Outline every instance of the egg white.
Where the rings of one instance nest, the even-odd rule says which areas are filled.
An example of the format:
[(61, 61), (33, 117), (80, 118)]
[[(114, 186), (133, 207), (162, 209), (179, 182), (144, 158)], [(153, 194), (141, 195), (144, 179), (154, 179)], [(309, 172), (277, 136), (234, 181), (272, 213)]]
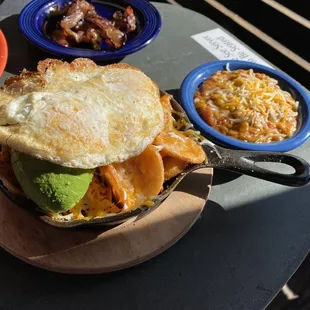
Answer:
[(6, 83), (0, 92), (0, 143), (5, 143), (15, 150), (65, 166), (87, 169), (124, 161), (143, 152), (146, 148), (162, 130), (164, 125), (164, 117), (158, 89), (154, 82), (141, 71), (126, 64), (119, 64), (107, 66), (98, 66), (90, 60), (80, 59), (75, 60), (70, 64), (56, 60), (49, 60), (39, 63), (38, 72), (33, 75), (22, 73), (20, 77)]

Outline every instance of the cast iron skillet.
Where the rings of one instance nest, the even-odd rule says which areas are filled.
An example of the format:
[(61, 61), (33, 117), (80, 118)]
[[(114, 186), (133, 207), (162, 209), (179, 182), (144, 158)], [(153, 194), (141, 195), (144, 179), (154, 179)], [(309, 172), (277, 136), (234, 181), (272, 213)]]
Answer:
[[(205, 144), (201, 144), (207, 156), (207, 162), (203, 164), (191, 165), (178, 176), (164, 184), (164, 191), (154, 199), (154, 206), (150, 208), (143, 206), (129, 212), (121, 214), (110, 215), (103, 218), (99, 218), (87, 221), (77, 220), (65, 222), (61, 222), (54, 220), (41, 212), (33, 202), (24, 197), (22, 197), (12, 194), (0, 181), (0, 188), (9, 199), (16, 204), (24, 208), (43, 221), (55, 227), (64, 228), (115, 225), (119, 224), (134, 216), (144, 216), (156, 209), (169, 195), (181, 181), (185, 177), (193, 171), (204, 167), (217, 168), (248, 175), (268, 181), (288, 186), (297, 187), (303, 186), (309, 183), (310, 179), (310, 165), (304, 160), (294, 155), (280, 153), (247, 151), (226, 149), (208, 142)], [(289, 165), (295, 169), (295, 173), (291, 174), (285, 174), (262, 168), (256, 165), (255, 162), (276, 162)], [(171, 101), (174, 110), (181, 112), (183, 117), (190, 123), (188, 118), (180, 105), (173, 98)], [(162, 95), (167, 93), (161, 92)]]

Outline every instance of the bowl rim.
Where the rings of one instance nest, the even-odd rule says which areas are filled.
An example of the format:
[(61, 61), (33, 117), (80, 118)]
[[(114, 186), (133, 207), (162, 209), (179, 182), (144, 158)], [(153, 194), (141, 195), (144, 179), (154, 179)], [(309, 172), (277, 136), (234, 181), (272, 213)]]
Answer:
[[(47, 52), (58, 56), (75, 58), (80, 57), (89, 58), (95, 60), (109, 60), (122, 58), (138, 51), (144, 48), (152, 42), (158, 35), (162, 27), (162, 18), (156, 7), (147, 0), (121, 0), (131, 6), (135, 9), (140, 11), (146, 18), (146, 23), (147, 27), (151, 27), (147, 19), (147, 14), (151, 14), (154, 16), (155, 22), (152, 30), (143, 40), (140, 44), (125, 49), (126, 45), (122, 48), (116, 51), (108, 52), (110, 51), (98, 51), (73, 47), (64, 47), (54, 42), (46, 37), (43, 32), (38, 30), (36, 26), (37, 10), (43, 7), (56, 2), (60, 2), (65, 3), (70, 1), (68, 0), (33, 0), (26, 5), (22, 10), (19, 16), (19, 27), (24, 37), (37, 47)], [(139, 36), (145, 32), (145, 28), (139, 35)], [(144, 11), (146, 7), (149, 11)], [(113, 4), (113, 0), (109, 2)], [(141, 4), (143, 7), (139, 8)]]
[(5, 68), (7, 63), (8, 55), (8, 48), (6, 39), (2, 31), (0, 29), (0, 77), (4, 71)]
[[(283, 72), (263, 65), (246, 61), (230, 60), (216, 60), (200, 65), (187, 74), (182, 83), (180, 88), (181, 94), (181, 102), (183, 107), (193, 124), (199, 128), (203, 133), (212, 137), (218, 142), (222, 143), (228, 147), (257, 151), (263, 151), (284, 152), (292, 150), (298, 147), (307, 141), (310, 135), (310, 95), (307, 93), (305, 88), (292, 78)], [(201, 118), (195, 107), (193, 99), (194, 93), (198, 86), (206, 79), (215, 73), (207, 72), (207, 69), (214, 69), (223, 70), (222, 68), (228, 65), (236, 65), (239, 69), (248, 69), (259, 70), (267, 74), (269, 73), (277, 77), (291, 86), (299, 95), (303, 99), (298, 102), (303, 106), (306, 111), (305, 115), (302, 115), (302, 121), (303, 127), (293, 136), (287, 139), (277, 142), (260, 144), (242, 141), (225, 135), (214, 129)]]

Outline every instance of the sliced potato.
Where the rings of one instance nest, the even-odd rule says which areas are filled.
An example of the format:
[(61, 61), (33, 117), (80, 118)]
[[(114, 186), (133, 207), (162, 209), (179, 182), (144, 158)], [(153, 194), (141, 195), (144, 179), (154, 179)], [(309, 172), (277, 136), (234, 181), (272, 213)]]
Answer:
[[(136, 166), (138, 169), (136, 177), (136, 183), (139, 188), (143, 189), (143, 193), (146, 199), (150, 199), (153, 196), (158, 194), (161, 190), (164, 180), (164, 170), (163, 161), (161, 156), (157, 148), (153, 145), (149, 145), (143, 153), (136, 158)], [(138, 176), (140, 171), (140, 176)]]
[(164, 176), (165, 180), (168, 180), (178, 175), (179, 174), (187, 167), (188, 163), (188, 162), (169, 156), (165, 156), (164, 158), (163, 156), (164, 170)]
[(172, 109), (172, 105), (171, 107), (170, 101), (172, 97), (173, 96), (168, 94), (163, 96), (160, 99), (164, 112), (164, 121), (165, 123), (163, 131), (168, 131), (172, 130), (173, 126)]
[(100, 168), (103, 173), (103, 175), (111, 186), (114, 195), (121, 204), (126, 206), (129, 210), (133, 208), (143, 204), (147, 200), (149, 200), (160, 192), (162, 188), (164, 180), (164, 167), (162, 158), (157, 148), (150, 144), (140, 155), (129, 159), (122, 163), (115, 164)]
[(117, 171), (122, 174), (122, 178), (128, 182), (129, 181), (134, 189), (136, 200), (136, 205), (141, 205), (145, 200), (149, 200), (153, 196), (157, 195), (161, 191), (164, 180), (164, 168), (162, 158), (159, 152), (155, 146), (149, 145), (144, 152), (137, 156), (128, 160), (121, 164), (118, 164), (115, 166)]
[(108, 182), (112, 189), (113, 194), (118, 203), (124, 205), (127, 197), (125, 188), (121, 178), (117, 171), (113, 165), (110, 165), (106, 166), (100, 167), (100, 175), (102, 175), (107, 181)]
[(171, 131), (169, 132), (163, 132), (158, 135), (154, 140), (153, 144), (157, 146), (161, 146), (162, 148), (161, 152), (162, 156), (169, 156), (191, 163), (196, 164), (201, 163), (206, 159), (206, 155), (201, 146), (196, 142), (186, 136), (182, 132), (176, 131)]

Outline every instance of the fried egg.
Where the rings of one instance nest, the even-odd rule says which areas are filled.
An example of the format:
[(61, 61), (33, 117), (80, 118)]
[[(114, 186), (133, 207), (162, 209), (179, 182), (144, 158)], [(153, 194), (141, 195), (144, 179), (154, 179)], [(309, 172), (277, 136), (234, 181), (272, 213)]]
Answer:
[(125, 64), (117, 64), (105, 66), (98, 66), (93, 61), (79, 58), (70, 63), (52, 59), (48, 59), (39, 63), (37, 72), (31, 72), (23, 71), (20, 76), (9, 78), (0, 92), (0, 144), (6, 144), (16, 150), (63, 166), (87, 169), (122, 162), (134, 156), (141, 154), (146, 148), (164, 128), (164, 114), (160, 99), (159, 90), (155, 83), (140, 70)]

